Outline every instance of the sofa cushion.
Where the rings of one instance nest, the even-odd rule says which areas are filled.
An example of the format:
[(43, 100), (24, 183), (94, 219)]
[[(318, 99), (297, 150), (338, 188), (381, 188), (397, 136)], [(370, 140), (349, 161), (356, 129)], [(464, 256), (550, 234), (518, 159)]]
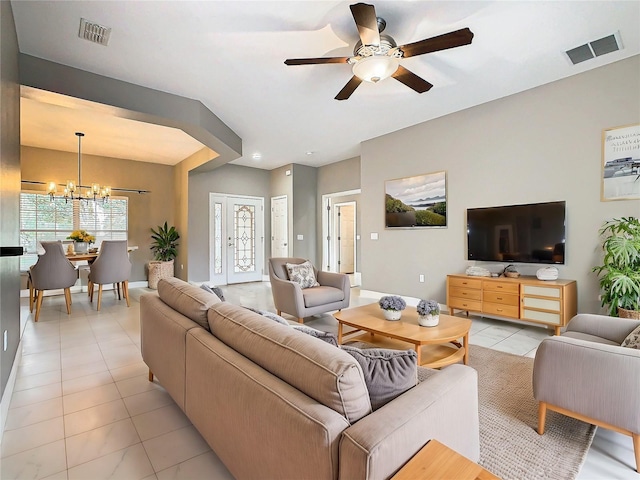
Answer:
[(640, 325), (634, 329), (624, 340), (621, 345), (624, 347), (631, 348), (640, 349)]
[(330, 303), (339, 302), (344, 300), (344, 293), (341, 289), (325, 286), (318, 286), (318, 287), (303, 289), (302, 291), (305, 307), (309, 308), (321, 305), (326, 305)]
[(271, 312), (264, 310), (258, 309), (251, 307), (243, 306), (243, 308), (247, 309), (273, 321), (287, 326), (291, 326), (289, 322), (281, 316)]
[(589, 334), (584, 333), (575, 331), (569, 331), (562, 333), (563, 338), (564, 337), (574, 338), (587, 341), (609, 345), (619, 345), (619, 344), (610, 340), (600, 337)]
[(178, 312), (197, 323), (205, 329), (209, 330), (209, 326), (207, 318), (207, 311), (211, 306), (221, 302), (221, 301), (216, 295), (174, 277), (161, 279), (158, 283), (158, 295), (163, 302)]
[(412, 350), (393, 350), (378, 348), (359, 348), (347, 345), (340, 347), (355, 358), (362, 368), (367, 386), (373, 410), (376, 410), (417, 384), (417, 353)]
[(269, 320), (244, 308), (227, 303), (219, 303), (210, 308), (208, 318), (212, 333), (227, 345), (263, 368), (322, 404), (341, 414), (352, 424), (372, 411), (371, 406), (362, 370), (357, 361), (347, 353), (324, 342), (320, 342), (291, 328)]
[(293, 329), (319, 339), (334, 346), (338, 346), (337, 336), (335, 334), (319, 330), (303, 325), (293, 325)]
[(316, 279), (314, 268), (312, 264), (308, 261), (306, 261), (300, 264), (286, 263), (286, 267), (288, 274), (289, 280), (297, 283), (304, 289), (318, 286), (319, 284)]

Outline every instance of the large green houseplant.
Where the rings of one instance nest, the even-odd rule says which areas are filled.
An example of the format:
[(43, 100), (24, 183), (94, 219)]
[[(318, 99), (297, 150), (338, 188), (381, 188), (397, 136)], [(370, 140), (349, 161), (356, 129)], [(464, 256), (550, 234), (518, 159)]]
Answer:
[(158, 226), (156, 231), (151, 227), (152, 236), (151, 234), (152, 242), (150, 247), (154, 254), (155, 261), (149, 262), (149, 287), (155, 289), (159, 280), (163, 278), (172, 277), (174, 274), (174, 260), (177, 255), (177, 248), (179, 245), (178, 241), (180, 236), (174, 226), (169, 227), (166, 221), (164, 225)]
[(592, 269), (598, 274), (600, 283), (602, 306), (607, 306), (609, 315), (640, 318), (640, 221), (634, 217), (624, 217), (605, 222), (599, 233), (603, 239), (602, 246), (604, 251), (603, 264)]

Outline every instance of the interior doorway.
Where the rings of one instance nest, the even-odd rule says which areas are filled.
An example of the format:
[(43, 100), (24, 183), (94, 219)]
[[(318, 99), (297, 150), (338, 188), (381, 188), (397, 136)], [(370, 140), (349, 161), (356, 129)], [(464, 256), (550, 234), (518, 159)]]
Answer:
[(275, 197), (271, 197), (271, 257), (289, 257), (288, 236), (288, 199), (286, 195)]
[(264, 199), (260, 197), (248, 197), (210, 193), (210, 279), (217, 285), (222, 285), (246, 282), (261, 281), (263, 276), (264, 254)]
[(322, 268), (327, 271), (344, 273), (349, 274), (352, 286), (359, 286), (361, 282), (361, 275), (359, 271), (360, 243), (358, 205), (361, 190), (355, 190), (322, 195), (323, 208), (322, 213), (322, 219), (323, 257)]

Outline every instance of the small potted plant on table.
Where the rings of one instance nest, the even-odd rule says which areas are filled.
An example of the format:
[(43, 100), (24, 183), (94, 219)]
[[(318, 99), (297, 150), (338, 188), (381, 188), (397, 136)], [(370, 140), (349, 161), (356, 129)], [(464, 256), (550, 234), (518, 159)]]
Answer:
[(398, 296), (382, 296), (379, 301), (379, 305), (383, 312), (385, 319), (391, 321), (395, 321), (401, 319), (402, 310), (406, 309), (406, 304), (405, 300)]
[(156, 289), (159, 280), (163, 278), (174, 277), (174, 260), (177, 255), (178, 240), (180, 236), (174, 226), (169, 227), (166, 221), (163, 226), (158, 226), (157, 230), (151, 229), (153, 241), (150, 248), (155, 253), (155, 261), (149, 262), (149, 288)]
[(421, 326), (430, 327), (437, 326), (439, 322), (440, 305), (437, 301), (433, 300), (421, 300), (418, 304), (416, 309), (418, 314), (418, 322)]

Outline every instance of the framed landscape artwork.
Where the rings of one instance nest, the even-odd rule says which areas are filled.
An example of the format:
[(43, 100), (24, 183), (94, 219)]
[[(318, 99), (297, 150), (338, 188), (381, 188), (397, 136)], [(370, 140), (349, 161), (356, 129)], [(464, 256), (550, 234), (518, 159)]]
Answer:
[(385, 181), (385, 228), (432, 228), (437, 227), (442, 228), (447, 226), (446, 185), (446, 171), (438, 172)]
[(609, 128), (602, 131), (602, 167), (601, 190), (601, 201), (619, 200), (640, 199), (640, 124)]

